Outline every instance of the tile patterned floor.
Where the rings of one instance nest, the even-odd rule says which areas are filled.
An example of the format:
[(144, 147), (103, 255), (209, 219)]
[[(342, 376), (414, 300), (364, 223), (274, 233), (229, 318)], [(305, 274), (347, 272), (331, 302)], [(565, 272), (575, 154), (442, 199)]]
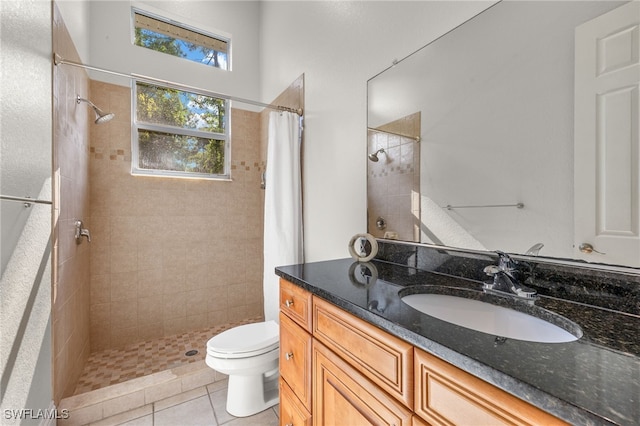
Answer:
[[(97, 352), (90, 355), (74, 393), (76, 395), (135, 378), (170, 369), (183, 364), (195, 362), (204, 359), (206, 354), (206, 342), (213, 336), (225, 330), (238, 325), (260, 321), (262, 318), (252, 318), (244, 321), (186, 333), (147, 341), (122, 348)], [(187, 357), (186, 352), (193, 349), (198, 350), (197, 355)]]
[[(208, 386), (198, 394), (193, 394), (192, 398), (181, 403), (166, 408), (154, 409), (152, 413), (121, 423), (107, 423), (112, 426), (216, 426), (275, 426), (279, 424), (278, 405), (263, 411), (250, 417), (238, 418), (231, 415), (225, 411), (227, 390), (226, 380)], [(106, 426), (106, 424), (95, 426)]]

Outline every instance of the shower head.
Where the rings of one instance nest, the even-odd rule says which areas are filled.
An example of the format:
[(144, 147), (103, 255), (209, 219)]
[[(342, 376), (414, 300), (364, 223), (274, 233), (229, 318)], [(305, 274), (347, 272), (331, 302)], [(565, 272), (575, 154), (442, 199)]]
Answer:
[(386, 154), (385, 150), (382, 148), (379, 149), (379, 150), (374, 153), (368, 155), (369, 160), (374, 162), (378, 162), (379, 161), (378, 154)]
[(101, 124), (109, 121), (115, 117), (115, 113), (106, 113), (101, 110), (94, 104), (92, 102), (77, 95), (76, 101), (78, 105), (82, 102), (88, 103), (93, 109), (96, 115), (95, 124)]

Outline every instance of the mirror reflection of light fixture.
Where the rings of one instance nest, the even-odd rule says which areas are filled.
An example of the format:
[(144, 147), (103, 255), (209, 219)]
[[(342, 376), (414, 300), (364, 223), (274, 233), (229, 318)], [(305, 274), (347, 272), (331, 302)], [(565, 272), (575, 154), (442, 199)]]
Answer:
[(115, 113), (106, 113), (101, 110), (94, 104), (90, 101), (86, 99), (79, 97), (81, 96), (77, 94), (76, 103), (79, 104), (82, 102), (88, 103), (93, 109), (96, 115), (95, 124), (101, 124), (109, 121), (115, 117)]

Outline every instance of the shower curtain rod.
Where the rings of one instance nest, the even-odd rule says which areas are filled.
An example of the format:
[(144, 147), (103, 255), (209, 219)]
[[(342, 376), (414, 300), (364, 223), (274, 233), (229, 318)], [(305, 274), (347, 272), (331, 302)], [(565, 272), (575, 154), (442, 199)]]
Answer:
[(27, 197), (21, 197), (5, 195), (0, 195), (0, 200), (4, 200), (17, 202), (21, 202), (29, 205), (33, 203), (40, 204), (47, 204), (51, 205), (53, 201), (46, 200), (34, 199)]
[(61, 64), (74, 66), (86, 69), (123, 77), (131, 79), (135, 79), (154, 84), (163, 84), (171, 86), (176, 86), (197, 92), (201, 94), (254, 105), (275, 110), (292, 112), (302, 116), (303, 110), (265, 103), (214, 92), (196, 87), (170, 81), (133, 73), (129, 74), (83, 64), (78, 62), (67, 60), (58, 54), (54, 52), (54, 64), (57, 65)]
[(367, 127), (367, 131), (368, 130), (381, 133), (385, 133), (397, 136), (413, 139), (417, 142), (420, 142), (421, 140), (420, 136), (410, 136), (403, 134), (383, 130), (375, 128)]

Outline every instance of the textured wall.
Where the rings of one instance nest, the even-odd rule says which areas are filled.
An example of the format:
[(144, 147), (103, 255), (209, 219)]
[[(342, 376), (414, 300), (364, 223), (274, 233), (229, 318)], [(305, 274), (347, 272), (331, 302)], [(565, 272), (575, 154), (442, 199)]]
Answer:
[[(51, 385), (51, 347), (50, 314), (51, 278), (49, 242), (51, 227), (51, 206), (43, 204), (25, 208), (22, 203), (1, 201), (3, 273), (0, 283), (0, 396), (3, 424), (37, 424), (38, 420), (24, 419), (20, 422), (4, 410), (37, 409), (48, 409), (52, 400)], [(0, 2), (0, 125), (1, 143), (0, 188), (3, 195), (42, 197), (51, 200), (51, 4), (47, 2), (24, 0)], [(8, 234), (12, 234), (9, 242), (5, 241)]]

